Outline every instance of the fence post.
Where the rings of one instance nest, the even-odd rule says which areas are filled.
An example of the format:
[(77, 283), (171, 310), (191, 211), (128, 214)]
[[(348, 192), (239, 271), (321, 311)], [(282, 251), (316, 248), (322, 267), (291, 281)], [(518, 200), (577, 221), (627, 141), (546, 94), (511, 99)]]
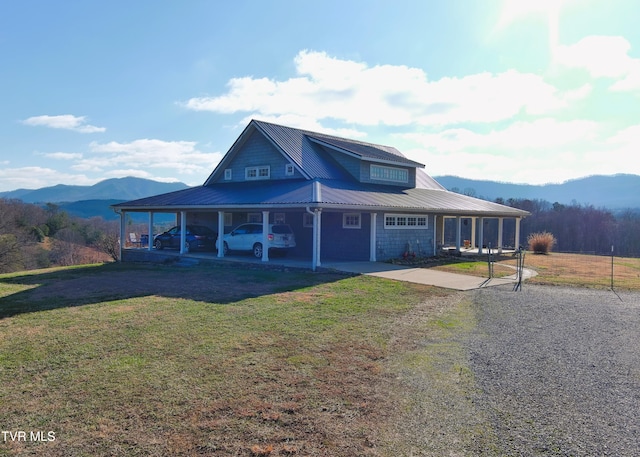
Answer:
[(611, 245), (611, 290), (614, 290), (614, 245)]

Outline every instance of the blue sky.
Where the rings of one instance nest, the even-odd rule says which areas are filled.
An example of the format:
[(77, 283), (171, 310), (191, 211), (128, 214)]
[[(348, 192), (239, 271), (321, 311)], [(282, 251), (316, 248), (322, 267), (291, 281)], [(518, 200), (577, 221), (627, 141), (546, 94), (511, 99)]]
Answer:
[(640, 4), (635, 0), (556, 0), (288, 1), (68, 1), (4, 0), (0, 5), (0, 191), (63, 184), (90, 185), (107, 178), (131, 176), (201, 185), (251, 118), (393, 146), (423, 165), (430, 175), (452, 174), (471, 178), (538, 184), (563, 181), (595, 174), (640, 173), (640, 74)]

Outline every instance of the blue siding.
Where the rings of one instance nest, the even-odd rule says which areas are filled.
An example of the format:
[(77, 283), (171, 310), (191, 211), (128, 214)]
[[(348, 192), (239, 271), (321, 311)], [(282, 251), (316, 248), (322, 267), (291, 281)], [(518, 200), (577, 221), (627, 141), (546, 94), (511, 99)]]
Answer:
[(216, 182), (222, 183), (227, 182), (232, 182), (245, 181), (245, 169), (248, 167), (255, 167), (268, 165), (270, 168), (270, 180), (297, 179), (304, 178), (294, 166), (294, 174), (288, 177), (285, 172), (285, 166), (291, 162), (287, 161), (281, 152), (276, 149), (273, 144), (266, 139), (261, 133), (254, 131), (246, 141), (243, 146), (236, 154), (231, 161), (224, 169), (232, 169), (232, 180), (224, 180), (224, 172), (222, 172)]
[(361, 213), (361, 229), (348, 229), (342, 228), (343, 220), (343, 213), (323, 212), (322, 219), (321, 260), (369, 261), (370, 233), (370, 217), (369, 213)]
[(345, 154), (334, 151), (327, 148), (321, 148), (352, 176), (357, 180), (361, 180), (360, 160), (354, 157), (349, 156)]

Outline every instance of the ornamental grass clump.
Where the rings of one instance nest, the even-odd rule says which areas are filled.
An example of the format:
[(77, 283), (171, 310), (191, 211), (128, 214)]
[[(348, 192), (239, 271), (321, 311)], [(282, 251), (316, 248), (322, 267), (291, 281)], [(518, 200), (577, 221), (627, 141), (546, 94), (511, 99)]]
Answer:
[(556, 239), (551, 233), (547, 232), (540, 232), (538, 233), (533, 233), (529, 235), (527, 240), (528, 242), (529, 250), (534, 252), (536, 254), (548, 254), (556, 243)]

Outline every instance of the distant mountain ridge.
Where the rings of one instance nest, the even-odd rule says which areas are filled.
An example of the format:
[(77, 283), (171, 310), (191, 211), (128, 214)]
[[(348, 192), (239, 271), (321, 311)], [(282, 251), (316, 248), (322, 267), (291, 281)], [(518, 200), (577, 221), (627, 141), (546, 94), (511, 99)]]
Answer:
[(190, 187), (181, 182), (169, 183), (160, 182), (147, 179), (131, 177), (106, 179), (91, 186), (66, 185), (62, 184), (33, 190), (22, 189), (6, 192), (0, 192), (0, 198), (13, 199), (19, 199), (26, 203), (69, 203), (88, 200), (115, 200), (126, 201), (184, 189)]
[(568, 205), (575, 203), (585, 206), (589, 205), (599, 208), (613, 209), (640, 208), (640, 175), (624, 174), (617, 174), (608, 176), (598, 175), (572, 180), (559, 184), (536, 185), (504, 183), (495, 181), (470, 179), (453, 176), (433, 176), (436, 180), (448, 190), (455, 190), (460, 193), (471, 194), (476, 197), (494, 201), (498, 197), (506, 200), (510, 198), (521, 199), (541, 200)]

